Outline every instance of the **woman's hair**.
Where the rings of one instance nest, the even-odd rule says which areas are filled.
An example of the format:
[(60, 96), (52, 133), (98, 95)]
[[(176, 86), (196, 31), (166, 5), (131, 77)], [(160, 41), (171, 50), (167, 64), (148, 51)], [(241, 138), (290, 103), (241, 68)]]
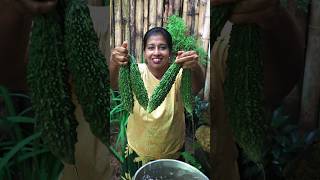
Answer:
[(158, 35), (162, 35), (165, 39), (168, 45), (169, 51), (172, 52), (172, 38), (169, 32), (165, 29), (161, 27), (156, 27), (149, 29), (145, 34), (143, 40), (143, 49), (145, 50), (147, 42), (147, 40), (148, 40), (150, 36)]

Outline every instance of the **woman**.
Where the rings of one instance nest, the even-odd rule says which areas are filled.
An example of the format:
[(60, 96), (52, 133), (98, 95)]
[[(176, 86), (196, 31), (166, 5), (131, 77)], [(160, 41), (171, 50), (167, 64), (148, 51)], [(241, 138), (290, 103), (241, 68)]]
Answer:
[[(128, 178), (132, 177), (137, 169), (142, 165), (149, 161), (157, 159), (166, 158), (179, 159), (179, 153), (184, 146), (185, 130), (184, 114), (183, 112), (184, 108), (180, 96), (179, 90), (182, 70), (180, 71), (176, 78), (175, 82), (172, 87), (166, 98), (158, 108), (151, 113), (147, 113), (139, 104), (135, 98), (133, 113), (129, 115), (127, 130), (127, 138), (128, 144), (126, 154), (126, 161), (123, 166), (124, 178)], [(147, 63), (138, 65), (145, 86), (150, 97), (154, 89), (159, 83), (164, 74), (170, 65), (170, 56), (172, 56), (172, 38), (169, 32), (160, 27), (156, 27), (147, 31), (143, 39), (144, 58)], [(198, 62), (198, 55), (193, 51), (179, 51), (174, 63), (180, 64), (184, 68), (189, 68), (192, 72), (192, 90), (195, 95), (203, 87), (204, 81), (204, 73)], [(120, 47), (117, 47), (112, 50), (110, 66), (110, 77), (112, 89), (118, 89), (118, 77), (120, 65), (127, 65), (128, 61), (128, 55), (127, 44), (125, 41)]]

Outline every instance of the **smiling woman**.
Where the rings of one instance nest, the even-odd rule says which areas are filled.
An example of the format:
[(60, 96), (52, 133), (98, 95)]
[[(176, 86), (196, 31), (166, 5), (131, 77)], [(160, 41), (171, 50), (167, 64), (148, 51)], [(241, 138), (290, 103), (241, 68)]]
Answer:
[[(194, 84), (193, 89), (196, 94), (203, 86), (204, 80), (204, 74), (198, 62), (198, 55), (193, 51), (179, 51), (176, 55), (172, 54), (172, 38), (169, 32), (163, 28), (159, 27), (155, 27), (147, 31), (143, 39), (143, 44), (145, 64), (138, 64), (139, 73), (142, 80), (150, 100), (148, 104), (147, 110), (142, 107), (134, 95), (134, 103), (133, 110), (128, 119), (127, 134), (127, 149), (125, 153), (126, 159), (122, 167), (122, 178), (129, 178), (133, 176), (136, 170), (144, 164), (152, 160), (160, 159), (164, 158), (177, 159), (181, 158), (179, 153), (184, 149), (185, 137), (185, 122), (183, 101), (181, 100), (180, 89), (182, 74), (181, 67), (193, 71), (192, 76), (199, 77), (197, 81), (192, 81)], [(114, 48), (112, 52), (110, 64), (110, 78), (113, 90), (119, 88), (124, 84), (118, 84), (119, 72), (120, 66), (126, 66), (134, 63), (128, 57), (127, 43), (125, 41), (122, 46)], [(169, 61), (171, 56), (177, 56), (174, 62)]]

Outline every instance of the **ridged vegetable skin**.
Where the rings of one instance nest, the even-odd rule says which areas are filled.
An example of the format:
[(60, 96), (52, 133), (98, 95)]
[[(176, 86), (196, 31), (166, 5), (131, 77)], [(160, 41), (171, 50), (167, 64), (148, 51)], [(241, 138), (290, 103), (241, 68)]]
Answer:
[(147, 109), (147, 112), (150, 113), (154, 110), (159, 106), (160, 106), (163, 101), (166, 97), (172, 86), (181, 67), (181, 65), (174, 63), (172, 63), (163, 76), (158, 86), (156, 86), (152, 93)]
[(130, 65), (123, 65), (120, 67), (119, 74), (119, 91), (121, 99), (121, 102), (124, 109), (131, 113), (133, 112), (133, 109), (134, 103), (132, 91), (130, 79)]
[(263, 63), (260, 56), (260, 35), (259, 28), (255, 25), (234, 25), (231, 34), (229, 54), (227, 62), (227, 74), (225, 82), (225, 100), (229, 119), (231, 123), (236, 141), (252, 161), (259, 163), (263, 162), (263, 157), (267, 149), (268, 143), (268, 136), (269, 124), (266, 119), (263, 89)]
[(182, 74), (181, 84), (180, 87), (180, 91), (183, 103), (185, 108), (188, 113), (192, 114), (193, 110), (193, 101), (194, 99), (192, 93), (192, 83), (191, 70), (189, 69), (183, 69)]
[(66, 60), (64, 56), (63, 37), (63, 30), (57, 22), (57, 14), (53, 13), (43, 16), (35, 17), (33, 27), (29, 52), (30, 54), (29, 62), (27, 68), (27, 81), (30, 88), (33, 107), (35, 112), (36, 124), (36, 129), (41, 133), (41, 137), (44, 143), (50, 150), (53, 154), (66, 163), (71, 164), (75, 164), (75, 159), (74, 155), (75, 149), (75, 144), (77, 140), (76, 128), (78, 124), (74, 115), (74, 106), (71, 100), (71, 94), (68, 83), (68, 73), (66, 67)]
[(104, 144), (109, 145), (109, 74), (108, 67), (104, 56), (99, 49), (98, 42), (98, 38), (94, 30), (92, 20), (85, 0), (71, 0), (67, 2), (67, 6), (65, 20), (65, 44), (68, 67), (72, 75), (75, 85), (76, 94), (83, 110), (85, 118), (90, 125), (90, 128), (93, 134), (99, 138)]
[(133, 93), (134, 93), (137, 100), (142, 107), (146, 110), (147, 110), (148, 105), (149, 101), (148, 94), (141, 76), (141, 74), (139, 70), (138, 64), (134, 61), (133, 57), (129, 57), (131, 58), (130, 67), (130, 80)]

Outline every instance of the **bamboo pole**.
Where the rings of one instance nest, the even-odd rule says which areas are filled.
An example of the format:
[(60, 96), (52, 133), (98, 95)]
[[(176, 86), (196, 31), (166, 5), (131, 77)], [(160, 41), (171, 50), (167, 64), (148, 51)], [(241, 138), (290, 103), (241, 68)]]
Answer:
[(195, 16), (195, 1), (193, 0), (189, 0), (188, 7), (188, 13), (187, 24), (189, 28), (188, 27), (189, 31), (189, 32), (191, 35), (194, 34), (194, 28), (195, 18), (194, 20)]
[(110, 30), (111, 28), (110, 34), (111, 38), (110, 39), (110, 47), (113, 48), (115, 47), (115, 27), (114, 12), (114, 2), (115, 1), (111, 0), (110, 5), (110, 26), (111, 24)]
[(202, 37), (203, 33), (203, 28), (205, 16), (205, 13), (207, 4), (207, 0), (199, 0), (199, 16), (198, 20), (199, 18), (198, 27), (198, 36), (202, 38), (204, 37)]
[(174, 14), (175, 14), (179, 16), (181, 15), (180, 10), (181, 12), (181, 0), (175, 0), (174, 5)]
[(169, 0), (169, 7), (168, 12), (168, 16), (172, 15), (174, 11), (174, 0)]
[(135, 50), (136, 48), (135, 38), (136, 34), (135, 22), (136, 22), (135, 18), (135, 14), (136, 2), (135, 0), (130, 0), (130, 40), (129, 38), (130, 43), (130, 47), (129, 51), (131, 55), (136, 56)]
[(149, 29), (156, 26), (156, 22), (157, 10), (157, 1), (153, 0), (152, 0), (148, 3), (150, 3), (149, 10)]
[(306, 60), (304, 76), (301, 106), (300, 123), (302, 132), (313, 130), (317, 128), (319, 111), (320, 91), (320, 50), (320, 1), (316, 0), (312, 0), (310, 8), (310, 17), (308, 35), (308, 39), (306, 55)]
[(136, 56), (137, 62), (141, 62), (142, 47), (143, 29), (143, 12), (141, 8), (143, 8), (143, 0), (137, 0), (136, 3), (136, 39), (135, 37), (136, 45)]
[(122, 7), (123, 21), (122, 19), (123, 24), (122, 29), (123, 27), (123, 40), (127, 41), (129, 46), (128, 50), (129, 48), (130, 50), (131, 45), (130, 38), (130, 31), (129, 24), (130, 8), (129, 4), (130, 6), (130, 1), (128, 0), (122, 0)]
[(209, 61), (208, 59), (207, 64), (205, 78), (204, 94), (203, 96), (204, 100), (209, 101), (210, 93), (210, 71), (211, 65), (210, 58), (208, 55)]
[(183, 0), (183, 14), (182, 19), (183, 17), (184, 22), (187, 22), (187, 19), (188, 15), (187, 17), (188, 11), (188, 0)]
[(169, 0), (165, 0), (164, 10), (163, 21), (163, 26), (165, 26), (167, 22), (168, 17), (169, 5)]
[(121, 45), (123, 41), (121, 31), (122, 27), (121, 29), (121, 21), (122, 17), (121, 10), (121, 2), (120, 0), (116, 0), (114, 3), (115, 20), (115, 46), (119, 46)]
[(149, 17), (149, 0), (144, 0), (144, 14), (143, 12), (144, 20), (143, 18), (144, 23), (144, 27), (143, 34), (144, 34), (148, 31), (149, 27), (149, 22), (148, 17), (149, 19), (148, 15)]
[(163, 2), (164, 4), (163, 0), (158, 0), (157, 3), (157, 26), (160, 27), (162, 26), (163, 16), (163, 4), (164, 6)]
[(203, 29), (203, 45), (202, 47), (204, 48), (205, 52), (208, 52), (209, 45), (210, 39), (210, 1), (207, 1), (207, 3), (205, 15), (205, 19)]
[(194, 30), (194, 34), (197, 39), (198, 39), (202, 38), (198, 35), (198, 31), (199, 23), (198, 25), (199, 21), (199, 0), (195, 0), (195, 17)]

